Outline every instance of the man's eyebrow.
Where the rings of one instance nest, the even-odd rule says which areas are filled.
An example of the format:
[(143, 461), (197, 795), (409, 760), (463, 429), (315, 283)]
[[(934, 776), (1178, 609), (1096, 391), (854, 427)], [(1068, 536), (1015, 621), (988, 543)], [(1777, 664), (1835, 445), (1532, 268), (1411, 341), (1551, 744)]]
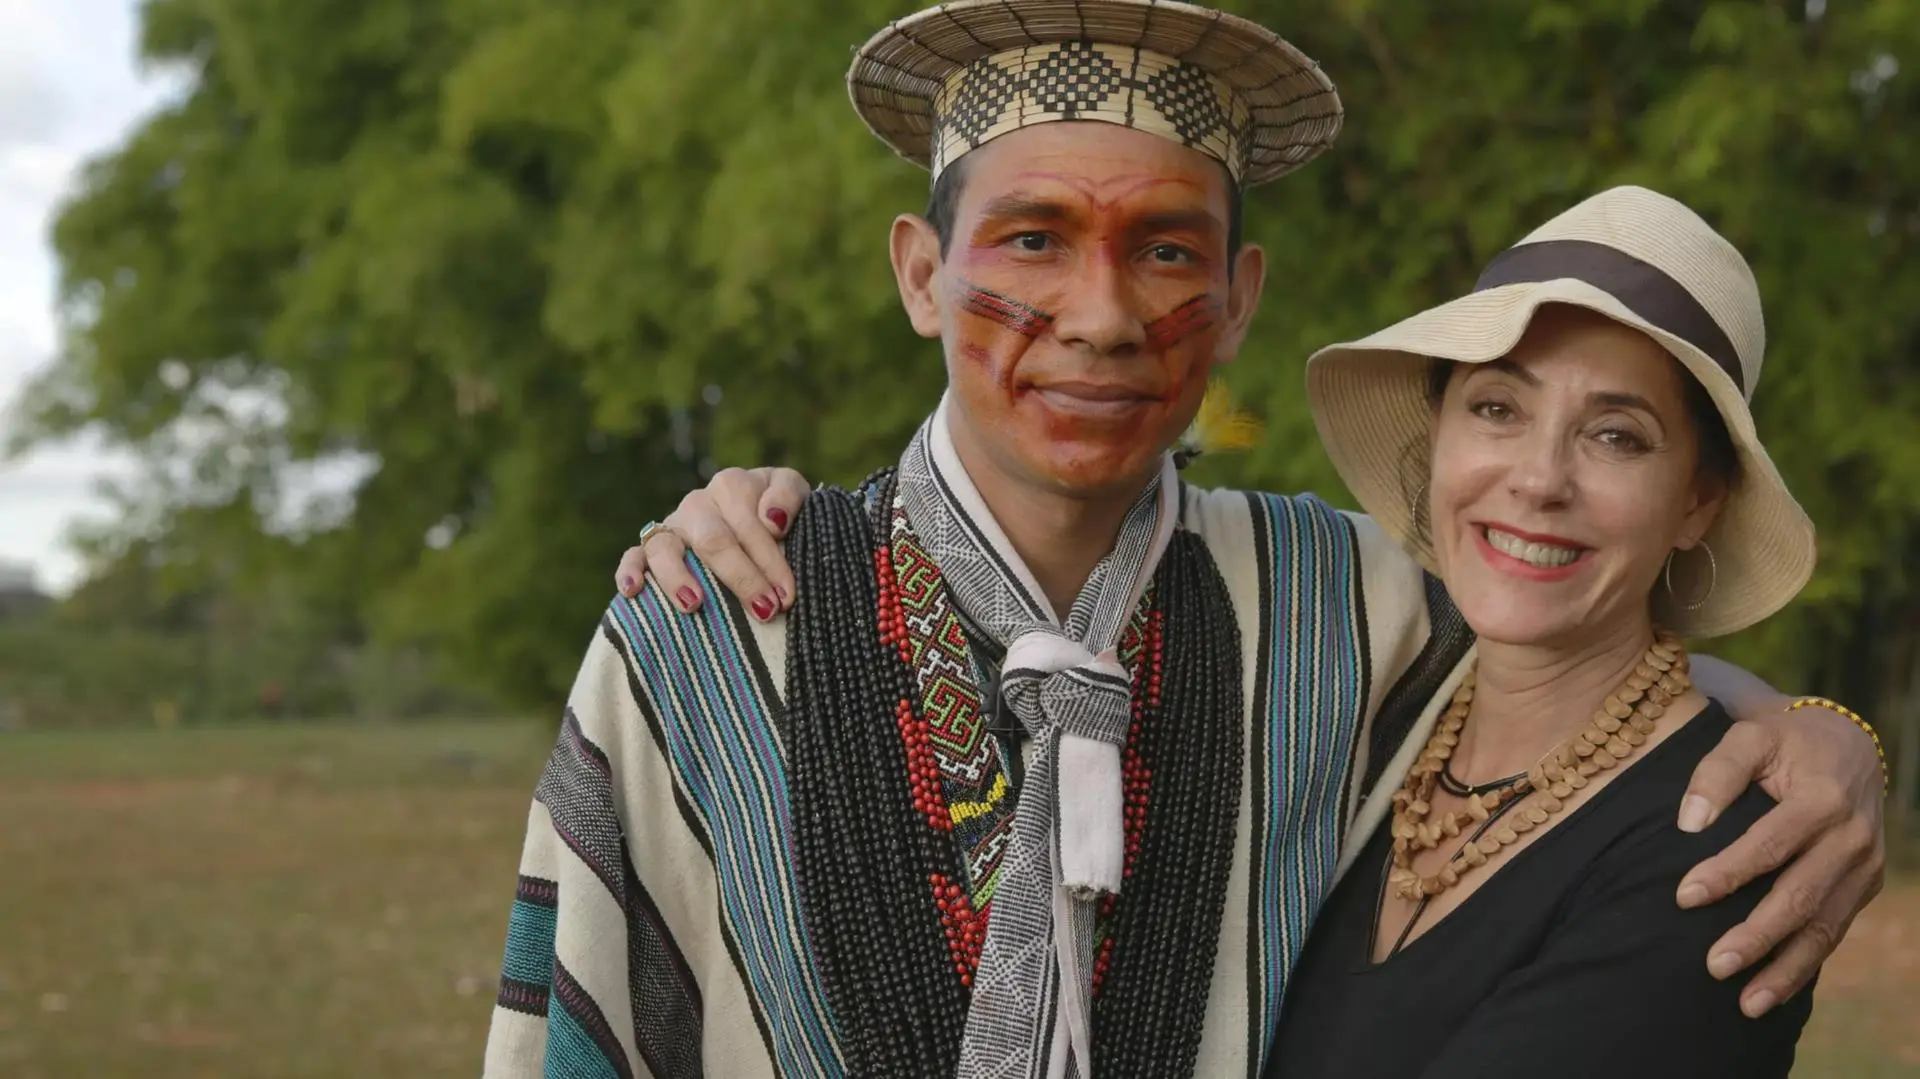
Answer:
[(1142, 215), (1137, 226), (1140, 232), (1192, 231), (1207, 234), (1216, 234), (1225, 231), (1225, 227), (1218, 217), (1205, 210), (1194, 209), (1190, 210), (1173, 210), (1152, 212)]
[[(995, 197), (982, 208), (982, 219), (1004, 221), (1065, 222), (1078, 216), (1072, 208), (1058, 201), (1015, 194)], [(1154, 211), (1142, 214), (1132, 227), (1136, 232), (1192, 231), (1211, 235), (1223, 232), (1225, 227), (1216, 215), (1202, 209)]]
[(998, 196), (986, 203), (982, 210), (982, 217), (989, 219), (1010, 219), (1044, 221), (1059, 221), (1069, 219), (1073, 213), (1060, 202), (1017, 195)]

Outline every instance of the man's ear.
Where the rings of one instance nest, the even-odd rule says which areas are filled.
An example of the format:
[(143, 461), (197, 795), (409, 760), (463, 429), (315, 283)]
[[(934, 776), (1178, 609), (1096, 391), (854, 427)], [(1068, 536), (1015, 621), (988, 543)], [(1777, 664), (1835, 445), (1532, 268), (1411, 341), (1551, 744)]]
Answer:
[(1258, 306), (1263, 289), (1266, 268), (1264, 250), (1255, 244), (1244, 244), (1235, 257), (1233, 277), (1228, 287), (1225, 328), (1216, 345), (1215, 363), (1224, 364), (1232, 361), (1243, 344)]
[(944, 297), (941, 287), (941, 269), (943, 262), (938, 235), (933, 226), (922, 217), (909, 214), (895, 218), (890, 237), (890, 257), (903, 305), (916, 332), (927, 339), (941, 336), (941, 310)]

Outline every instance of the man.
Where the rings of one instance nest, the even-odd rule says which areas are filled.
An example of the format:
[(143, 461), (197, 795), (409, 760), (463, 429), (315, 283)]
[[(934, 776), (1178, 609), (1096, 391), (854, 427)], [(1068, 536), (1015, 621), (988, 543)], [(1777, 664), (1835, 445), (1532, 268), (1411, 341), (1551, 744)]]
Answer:
[(590, 650), (531, 815), (486, 1073), (935, 1076), (1248, 1075), (1260, 1069), (1308, 920), (1336, 876), (1344, 837), (1385, 811), (1400, 743), (1468, 645), (1455, 617), (1370, 521), (1337, 513), (1313, 499), (1182, 490), (1168, 451), (1196, 414), (1211, 371), (1237, 351), (1263, 284), (1263, 254), (1238, 240), (1239, 191), (1299, 166), (1329, 144), (1341, 116), (1331, 83), (1293, 47), (1246, 21), (1173, 2), (952, 3), (894, 24), (863, 48), (850, 75), (856, 107), (879, 136), (936, 174), (932, 213), (895, 222), (890, 255), (914, 327), (944, 344), (949, 393), (893, 470), (854, 493), (818, 492), (791, 522), (792, 590), (700, 606), (713, 578), (696, 562), (672, 612), (655, 591), (616, 601)]

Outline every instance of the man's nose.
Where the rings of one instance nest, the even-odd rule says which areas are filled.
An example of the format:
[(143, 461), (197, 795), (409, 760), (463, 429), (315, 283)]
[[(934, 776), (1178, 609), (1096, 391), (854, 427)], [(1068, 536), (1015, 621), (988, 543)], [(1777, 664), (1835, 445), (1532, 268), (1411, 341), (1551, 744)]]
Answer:
[(1117, 354), (1140, 349), (1145, 343), (1145, 325), (1126, 276), (1110, 257), (1088, 258), (1056, 313), (1055, 336), (1064, 343), (1081, 346), (1099, 355)]

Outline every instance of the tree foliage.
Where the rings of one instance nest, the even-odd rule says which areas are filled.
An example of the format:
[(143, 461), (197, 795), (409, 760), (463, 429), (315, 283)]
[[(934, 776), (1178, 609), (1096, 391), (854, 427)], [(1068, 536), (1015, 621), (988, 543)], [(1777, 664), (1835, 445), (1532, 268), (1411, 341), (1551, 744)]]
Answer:
[[(147, 0), (143, 56), (193, 73), (190, 91), (93, 164), (57, 222), (67, 346), (23, 404), (29, 441), (94, 424), (134, 447), (198, 461), (198, 489), (161, 496), (145, 533), (188, 566), (227, 546), (268, 545), (312, 587), (384, 635), (432, 641), (476, 678), (520, 701), (549, 703), (566, 686), (618, 550), (716, 463), (791, 462), (818, 478), (847, 482), (892, 459), (942, 385), (937, 352), (909, 332), (886, 264), (889, 219), (923, 204), (927, 178), (873, 141), (848, 108), (842, 79), (852, 45), (913, 3), (763, 0), (389, 0)], [(1773, 341), (1757, 409), (1762, 433), (1822, 531), (1820, 573), (1796, 609), (1724, 648), (1783, 682), (1880, 700), (1919, 634), (1920, 452), (1910, 435), (1920, 411), (1920, 9), (1907, 0), (1761, 2), (1650, 0), (1245, 0), (1224, 5), (1280, 29), (1323, 62), (1340, 84), (1349, 119), (1340, 146), (1306, 171), (1249, 196), (1246, 232), (1271, 255), (1265, 308), (1230, 379), (1269, 421), (1270, 437), (1252, 454), (1202, 466), (1205, 480), (1341, 495), (1299, 394), (1305, 356), (1461, 291), (1488, 256), (1579, 198), (1611, 183), (1640, 182), (1687, 200), (1753, 260), (1767, 300)], [(291, 494), (305, 464), (344, 453), (375, 463), (345, 502), (303, 507)], [(184, 542), (167, 523), (207, 503), (253, 507)]]

